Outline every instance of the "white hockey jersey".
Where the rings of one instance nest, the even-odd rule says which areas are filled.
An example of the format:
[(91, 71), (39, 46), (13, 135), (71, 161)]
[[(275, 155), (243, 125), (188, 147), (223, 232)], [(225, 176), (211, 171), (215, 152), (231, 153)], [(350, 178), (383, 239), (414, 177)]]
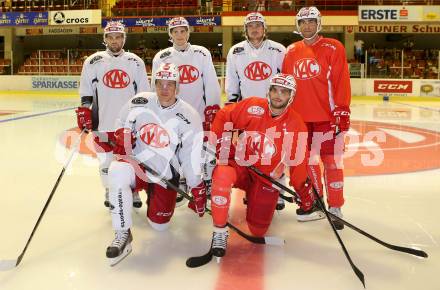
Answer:
[(98, 131), (107, 132), (114, 131), (115, 121), (122, 107), (135, 95), (140, 92), (150, 91), (145, 65), (142, 59), (132, 53), (123, 51), (119, 56), (114, 56), (106, 51), (102, 51), (93, 54), (86, 59), (83, 66), (80, 81), (79, 93), (81, 97), (89, 96), (93, 96), (93, 104), (92, 108), (93, 116), (93, 129)]
[(238, 101), (252, 96), (265, 97), (269, 87), (270, 78), (277, 73), (281, 72), (282, 64), (286, 49), (283, 45), (277, 42), (268, 39), (257, 49), (253, 48), (247, 40), (241, 42), (231, 47), (227, 55), (225, 89), (228, 101)]
[[(164, 108), (160, 105), (156, 93), (149, 92), (138, 94), (127, 103), (121, 111), (116, 125), (119, 129), (123, 127), (132, 129), (136, 136), (136, 145), (133, 150), (133, 153), (139, 161), (146, 164), (164, 177), (170, 181), (173, 177), (171, 166), (178, 172), (182, 172), (186, 180), (189, 187), (194, 187), (200, 184), (202, 180), (201, 175), (203, 131), (202, 126), (202, 122), (197, 112), (188, 104), (180, 99), (170, 107)], [(147, 173), (147, 176), (155, 183), (160, 183), (163, 187), (167, 187), (156, 178)]]
[(155, 90), (154, 83), (154, 75), (161, 63), (173, 63), (179, 67), (180, 79), (178, 97), (193, 106), (204, 121), (204, 110), (206, 106), (216, 104), (220, 105), (220, 87), (216, 73), (209, 50), (201, 46), (188, 44), (186, 51), (179, 51), (172, 47), (167, 48), (158, 52), (153, 59), (152, 70), (152, 81), (151, 86), (153, 91)]

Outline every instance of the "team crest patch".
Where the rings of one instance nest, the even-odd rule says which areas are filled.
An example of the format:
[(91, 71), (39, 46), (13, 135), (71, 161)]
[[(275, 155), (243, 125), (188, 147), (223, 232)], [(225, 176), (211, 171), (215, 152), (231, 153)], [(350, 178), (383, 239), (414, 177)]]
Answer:
[(117, 89), (121, 89), (125, 88), (129, 85), (130, 81), (130, 77), (129, 76), (125, 71), (118, 69), (114, 69), (105, 73), (103, 77), (103, 81), (104, 85), (110, 88)]
[(272, 74), (272, 70), (270, 66), (264, 62), (260, 61), (256, 61), (247, 65), (244, 71), (244, 75), (249, 79), (255, 81), (261, 81), (269, 78)]
[(252, 106), (248, 108), (247, 112), (252, 115), (260, 116), (264, 114), (265, 112), (264, 108), (263, 108), (259, 106)]

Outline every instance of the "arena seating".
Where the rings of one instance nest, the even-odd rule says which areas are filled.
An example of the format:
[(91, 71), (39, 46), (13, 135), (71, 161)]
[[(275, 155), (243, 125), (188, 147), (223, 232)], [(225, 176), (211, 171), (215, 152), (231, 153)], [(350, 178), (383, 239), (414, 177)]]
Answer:
[(83, 62), (87, 57), (89, 55), (97, 51), (98, 50), (73, 50), (69, 51), (69, 56), (67, 56), (67, 52), (62, 50), (42, 50), (38, 51), (33, 51), (31, 54), (18, 69), (18, 74), (32, 74), (36, 75), (40, 74), (59, 75), (78, 75), (81, 73)]
[(393, 49), (371, 49), (367, 51), (369, 58), (368, 68), (369, 72), (366, 74), (370, 77), (401, 78), (402, 74), (402, 67), (403, 69), (403, 78), (438, 78), (438, 50), (405, 50), (404, 53), (403, 65), (401, 57), (402, 49)]
[(9, 69), (10, 71), (11, 64), (11, 60), (9, 59), (0, 59), (0, 74), (3, 74), (8, 73)]

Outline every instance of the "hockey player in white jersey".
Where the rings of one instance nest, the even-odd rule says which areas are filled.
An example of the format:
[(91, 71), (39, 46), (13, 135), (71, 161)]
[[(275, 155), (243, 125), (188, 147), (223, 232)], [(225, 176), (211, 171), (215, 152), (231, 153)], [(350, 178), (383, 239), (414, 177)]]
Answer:
[[(108, 191), (108, 168), (113, 158), (112, 147), (109, 142), (114, 140), (114, 124), (120, 110), (133, 96), (140, 92), (150, 91), (145, 65), (142, 59), (130, 52), (125, 52), (123, 48), (126, 38), (126, 34), (122, 23), (109, 21), (104, 29), (103, 41), (106, 47), (105, 51), (95, 53), (88, 57), (84, 63), (81, 75), (79, 92), (81, 99), (81, 106), (76, 110), (79, 129), (85, 128), (93, 131), (95, 148), (99, 164), (101, 180), (106, 192), (104, 205), (109, 208)], [(133, 206), (138, 207), (143, 206), (138, 194), (135, 192)]]
[[(243, 99), (256, 96), (265, 98), (270, 85), (270, 79), (276, 74), (281, 72), (282, 64), (286, 49), (283, 45), (277, 42), (267, 39), (266, 35), (267, 31), (267, 25), (264, 17), (261, 13), (253, 12), (245, 16), (243, 29), (246, 40), (243, 41), (231, 47), (227, 55), (225, 88), (227, 96), (228, 102), (237, 102)], [(284, 209), (284, 200), (279, 198), (277, 206), (278, 211)], [(284, 175), (281, 183), (286, 184)]]
[[(160, 174), (164, 178), (177, 185), (179, 179), (178, 172), (182, 172), (186, 180), (194, 200), (187, 205), (196, 212), (200, 217), (204, 215), (206, 200), (206, 191), (201, 175), (201, 157), (203, 138), (202, 122), (197, 112), (188, 104), (176, 96), (179, 86), (179, 74), (177, 65), (166, 63), (162, 63), (155, 73), (155, 89), (157, 93), (148, 92), (136, 95), (121, 111), (115, 136), (114, 152), (120, 159), (111, 163), (109, 171), (110, 183), (110, 203), (116, 206), (111, 210), (112, 224), (116, 233), (115, 238), (111, 245), (107, 248), (106, 255), (110, 260), (110, 264), (114, 265), (131, 252), (132, 237), (131, 230), (132, 224), (131, 213), (132, 191), (136, 189), (146, 189), (148, 193), (147, 219), (152, 228), (159, 231), (167, 230), (174, 211), (176, 200), (176, 192), (169, 188), (159, 179), (145, 172), (141, 165), (144, 164)], [(135, 158), (130, 159), (130, 155), (134, 154)]]
[(269, 87), (269, 81), (275, 74), (280, 72), (286, 49), (283, 45), (279, 43), (266, 38), (267, 26), (264, 16), (257, 12), (252, 12), (245, 17), (243, 30), (246, 40), (242, 41), (231, 47), (227, 55), (225, 88), (227, 96), (228, 102), (236, 102), (242, 99), (253, 96), (258, 96), (265, 97)]
[[(220, 108), (220, 96), (221, 92), (216, 73), (209, 50), (202, 46), (189, 44), (190, 29), (188, 21), (183, 17), (175, 17), (170, 20), (168, 24), (168, 34), (173, 45), (157, 53), (153, 60), (152, 73), (153, 77), (161, 63), (168, 62), (176, 64), (179, 68), (180, 76), (180, 80), (178, 97), (193, 106), (200, 115), (203, 122), (204, 131), (210, 131), (210, 126), (214, 118), (216, 113)], [(208, 153), (205, 158), (203, 172), (203, 177), (208, 187), (208, 192), (211, 179), (212, 171), (215, 165), (215, 160)], [(181, 182), (181, 188), (186, 189), (183, 179)], [(177, 200), (180, 201), (184, 198), (179, 195)], [(154, 79), (152, 79), (152, 86), (153, 88)]]

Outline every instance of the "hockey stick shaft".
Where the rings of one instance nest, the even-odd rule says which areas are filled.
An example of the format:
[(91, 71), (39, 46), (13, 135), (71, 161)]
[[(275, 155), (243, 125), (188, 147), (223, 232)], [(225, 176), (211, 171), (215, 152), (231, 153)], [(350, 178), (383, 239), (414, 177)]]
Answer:
[[(341, 218), (336, 216), (329, 212), (332, 217), (337, 219), (343, 223), (348, 227), (380, 244), (390, 249), (410, 254), (421, 257), (428, 257), (428, 254), (424, 251), (406, 247), (399, 246), (387, 243), (368, 233), (352, 224)], [(254, 167), (251, 167), (252, 170), (260, 176), (270, 181), (287, 192), (291, 194), (296, 198), (298, 197), (296, 193), (292, 190), (284, 185), (280, 183), (271, 177), (263, 173)]]
[[(428, 254), (425, 251), (390, 244), (381, 240), (374, 236), (361, 229), (341, 218), (329, 212), (328, 214), (342, 222), (345, 225), (353, 230), (370, 239), (389, 249), (421, 257), (427, 258)], [(283, 189), (297, 198), (297, 193), (280, 183), (271, 177), (263, 173), (257, 169), (256, 173), (262, 177), (272, 182), (277, 186)], [(253, 170), (255, 169), (250, 168)]]
[(314, 185), (312, 183), (312, 186), (313, 192), (321, 210), (325, 213), (327, 219), (337, 239), (343, 251), (343, 252), (349, 263), (356, 276), (357, 276), (365, 288), (365, 282), (364, 275), (360, 269), (355, 265), (350, 256), (339, 234), (330, 218), (329, 212), (326, 210), (325, 205), (322, 200), (321, 200), (317, 191), (316, 190)]
[(82, 136), (85, 131), (85, 129), (83, 129), (79, 135), (75, 143), (72, 147), (72, 151), (69, 156), (64, 165), (57, 179), (47, 200), (44, 206), (42, 211), (39, 216), (37, 221), (28, 239), (26, 244), (21, 253), (18, 257), (14, 266), (18, 266), (22, 260), (35, 233), (49, 205), (64, 174), (71, 161), (79, 146)]

